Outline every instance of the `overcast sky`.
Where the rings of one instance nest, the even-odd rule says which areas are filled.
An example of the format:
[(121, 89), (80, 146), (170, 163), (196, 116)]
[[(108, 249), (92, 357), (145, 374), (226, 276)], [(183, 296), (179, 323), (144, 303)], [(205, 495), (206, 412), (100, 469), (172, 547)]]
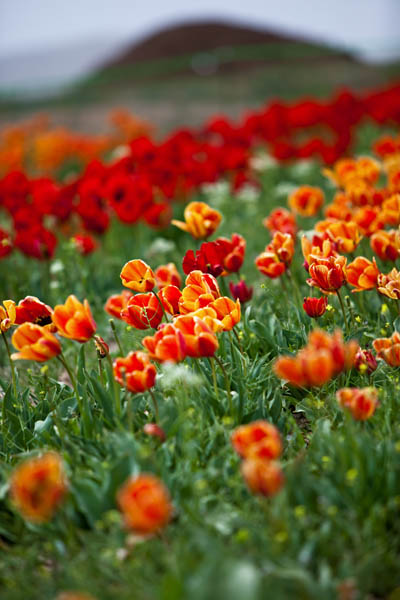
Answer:
[[(373, 59), (400, 56), (400, 0), (188, 0), (0, 0), (0, 79), (9, 76), (18, 77), (19, 68), (21, 77), (25, 77), (24, 70), (28, 73), (35, 72), (35, 53), (48, 50), (73, 43), (77, 48), (86, 43), (90, 51), (77, 52), (68, 69), (84, 68), (122, 44), (144, 37), (152, 31), (171, 23), (197, 19), (223, 19), (304, 35), (333, 44), (338, 44), (357, 51), (363, 56)], [(18, 63), (18, 57), (28, 59)], [(38, 62), (43, 64), (43, 54)], [(54, 54), (54, 66), (58, 60)]]

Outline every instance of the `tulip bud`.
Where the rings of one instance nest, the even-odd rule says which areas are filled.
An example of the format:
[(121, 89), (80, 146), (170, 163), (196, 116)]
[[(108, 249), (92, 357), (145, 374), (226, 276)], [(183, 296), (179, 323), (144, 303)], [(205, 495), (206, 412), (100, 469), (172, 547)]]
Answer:
[(309, 297), (305, 298), (304, 297), (303, 308), (309, 317), (313, 318), (317, 318), (321, 316), (325, 313), (327, 307), (328, 301), (327, 296), (322, 297), (318, 298)]
[(355, 360), (355, 368), (360, 371), (364, 371), (366, 370), (369, 374), (376, 370), (377, 366), (377, 361), (375, 357), (371, 351), (360, 348), (356, 355)]
[(98, 358), (101, 359), (105, 358), (109, 353), (109, 346), (101, 336), (95, 335), (93, 339), (94, 339), (95, 346), (97, 351)]
[(248, 287), (244, 280), (240, 280), (239, 282), (235, 284), (231, 281), (229, 284), (230, 291), (232, 296), (235, 300), (239, 299), (242, 304), (246, 303), (252, 298), (253, 292), (253, 287)]
[(143, 428), (143, 432), (148, 435), (155, 437), (158, 437), (161, 443), (165, 441), (166, 437), (164, 430), (161, 427), (154, 423), (146, 423)]

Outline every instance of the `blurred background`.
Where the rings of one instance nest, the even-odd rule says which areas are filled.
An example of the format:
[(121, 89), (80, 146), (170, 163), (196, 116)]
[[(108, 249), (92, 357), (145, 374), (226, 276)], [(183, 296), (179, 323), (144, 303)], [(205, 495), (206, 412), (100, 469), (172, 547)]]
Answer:
[(56, 2), (52, 0), (0, 0), (0, 126), (29, 117), (36, 112), (50, 112), (52, 122), (84, 132), (101, 133), (106, 126), (106, 116), (112, 108), (123, 106), (139, 117), (153, 123), (158, 131), (164, 132), (180, 124), (198, 125), (212, 114), (222, 112), (234, 117), (275, 97), (290, 99), (308, 95), (324, 97), (343, 86), (359, 89), (367, 89), (400, 78), (399, 0), (338, 0), (334, 2), (287, 0), (206, 0), (186, 2), (178, 0), (142, 2), (131, 0)]

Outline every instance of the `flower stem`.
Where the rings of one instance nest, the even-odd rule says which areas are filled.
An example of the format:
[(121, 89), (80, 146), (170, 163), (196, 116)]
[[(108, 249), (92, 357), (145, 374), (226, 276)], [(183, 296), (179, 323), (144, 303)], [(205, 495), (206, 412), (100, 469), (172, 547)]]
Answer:
[(339, 289), (337, 289), (336, 292), (337, 296), (339, 300), (343, 316), (346, 330), (347, 335), (349, 335), (349, 328), (344, 306), (343, 302)]
[(114, 337), (116, 343), (122, 356), (124, 355), (124, 351), (118, 336), (114, 320), (113, 319), (109, 319), (109, 321)]
[(219, 396), (217, 382), (216, 375), (215, 364), (211, 357), (209, 360), (211, 366), (212, 374), (214, 389), (217, 400), (219, 400)]
[(153, 405), (154, 406), (155, 418), (156, 422), (160, 421), (159, 420), (159, 412), (157, 400), (152, 389), (151, 388), (148, 390), (152, 399)]
[(62, 352), (61, 353), (61, 354), (56, 357), (63, 366), (67, 372), (71, 382), (76, 398), (80, 414), (82, 414), (82, 409), (81, 400), (79, 395), (75, 378)]
[(218, 364), (224, 376), (225, 380), (226, 389), (228, 398), (229, 408), (230, 415), (233, 417), (233, 410), (232, 399), (231, 395), (230, 382), (226, 371), (221, 360), (217, 356), (213, 355), (215, 356), (213, 357)]
[(152, 292), (157, 300), (161, 308), (166, 322), (168, 323), (169, 321), (167, 314), (163, 305), (161, 301), (156, 292), (155, 293), (153, 289)]
[(11, 354), (9, 345), (5, 332), (1, 331), (2, 335), (9, 361), (11, 370), (12, 383), (14, 396), (16, 398), (17, 393), (16, 384), (15, 366), (13, 361), (11, 357)]
[(114, 375), (114, 371), (112, 359), (110, 355), (111, 354), (107, 354), (107, 359), (111, 372), (112, 379), (113, 383), (113, 389), (116, 411), (119, 418), (121, 415), (121, 403), (119, 391), (117, 382)]

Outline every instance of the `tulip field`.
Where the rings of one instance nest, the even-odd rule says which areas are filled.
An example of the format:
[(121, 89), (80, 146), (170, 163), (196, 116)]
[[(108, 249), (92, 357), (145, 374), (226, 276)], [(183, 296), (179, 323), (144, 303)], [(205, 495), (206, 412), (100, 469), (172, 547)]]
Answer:
[(368, 91), (340, 90), (330, 98), (272, 102), (235, 122), (220, 114), (197, 128), (183, 126), (161, 139), (150, 125), (124, 111), (113, 114), (111, 132), (97, 137), (51, 127), (41, 116), (0, 131), (0, 552), (0, 598), (10, 600), (206, 600), (215, 599), (394, 600), (400, 597), (400, 156), (400, 84)]

